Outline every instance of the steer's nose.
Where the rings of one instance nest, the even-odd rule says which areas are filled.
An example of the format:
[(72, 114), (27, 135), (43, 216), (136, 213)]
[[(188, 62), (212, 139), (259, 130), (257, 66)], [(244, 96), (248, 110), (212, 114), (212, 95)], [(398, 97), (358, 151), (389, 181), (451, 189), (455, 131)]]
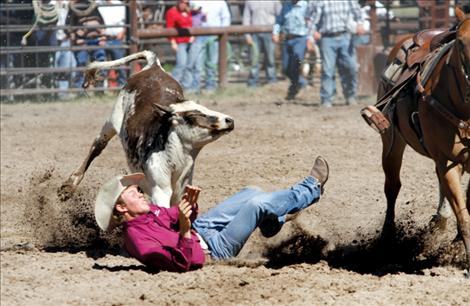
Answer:
[(228, 117), (227, 118), (226, 116), (225, 121), (229, 129), (233, 129), (234, 127), (234, 120), (232, 118)]

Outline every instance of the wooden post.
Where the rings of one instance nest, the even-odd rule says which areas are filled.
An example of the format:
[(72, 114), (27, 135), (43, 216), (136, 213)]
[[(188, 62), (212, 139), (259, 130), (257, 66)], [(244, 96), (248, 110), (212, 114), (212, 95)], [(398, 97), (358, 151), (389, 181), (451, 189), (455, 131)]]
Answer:
[(219, 67), (218, 66), (219, 82), (219, 88), (223, 89), (226, 87), (227, 83), (227, 49), (228, 37), (228, 33), (224, 33), (220, 35), (219, 36), (219, 57), (218, 61)]
[[(130, 44), (129, 42), (130, 48), (130, 54), (134, 54), (138, 52), (138, 39), (139, 39), (137, 35), (137, 2), (134, 0), (130, 0), (129, 3), (130, 26), (129, 36), (130, 38)], [(131, 65), (131, 74), (135, 73), (137, 69), (136, 62), (132, 62)]]

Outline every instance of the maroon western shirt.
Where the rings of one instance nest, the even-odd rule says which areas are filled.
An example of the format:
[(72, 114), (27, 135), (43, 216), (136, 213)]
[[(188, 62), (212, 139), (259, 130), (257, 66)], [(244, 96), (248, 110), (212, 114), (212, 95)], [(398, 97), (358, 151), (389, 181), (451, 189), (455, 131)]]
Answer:
[(160, 270), (182, 272), (195, 269), (202, 267), (205, 261), (205, 256), (200, 244), (198, 236), (193, 231), (190, 238), (184, 238), (179, 234), (178, 215), (178, 207), (165, 208), (150, 204), (150, 213), (139, 216), (132, 220), (124, 223), (124, 247), (129, 254), (144, 264)]

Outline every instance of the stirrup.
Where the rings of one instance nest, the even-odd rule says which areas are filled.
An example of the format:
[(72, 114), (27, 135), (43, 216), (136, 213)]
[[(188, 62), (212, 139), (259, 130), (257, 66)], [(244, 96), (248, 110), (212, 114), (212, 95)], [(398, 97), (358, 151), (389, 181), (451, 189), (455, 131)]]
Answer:
[(375, 107), (376, 106), (369, 105), (361, 110), (360, 113), (362, 117), (370, 127), (371, 127), (380, 134), (383, 134), (390, 127), (390, 123), (388, 119), (384, 116), (382, 112)]

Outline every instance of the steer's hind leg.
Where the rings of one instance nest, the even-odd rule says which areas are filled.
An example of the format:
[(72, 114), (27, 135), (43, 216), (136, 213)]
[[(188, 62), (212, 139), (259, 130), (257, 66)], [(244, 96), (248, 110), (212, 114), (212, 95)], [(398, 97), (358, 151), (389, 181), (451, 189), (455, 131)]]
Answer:
[(106, 146), (111, 138), (116, 135), (116, 131), (110, 121), (107, 121), (104, 125), (98, 137), (94, 141), (89, 151), (87, 156), (82, 163), (69, 177), (61, 186), (59, 189), (58, 194), (60, 198), (65, 199), (69, 198), (76, 188), (80, 183), (83, 178), (86, 171), (90, 165), (94, 158), (98, 156)]
[(400, 135), (396, 130), (389, 129), (389, 131), (382, 135), (383, 150), (382, 155), (382, 166), (384, 171), (385, 177), (384, 191), (387, 199), (387, 209), (382, 233), (383, 237), (388, 237), (393, 238), (395, 234), (395, 209), (396, 199), (401, 188), (400, 173), (403, 155), (406, 144)]

